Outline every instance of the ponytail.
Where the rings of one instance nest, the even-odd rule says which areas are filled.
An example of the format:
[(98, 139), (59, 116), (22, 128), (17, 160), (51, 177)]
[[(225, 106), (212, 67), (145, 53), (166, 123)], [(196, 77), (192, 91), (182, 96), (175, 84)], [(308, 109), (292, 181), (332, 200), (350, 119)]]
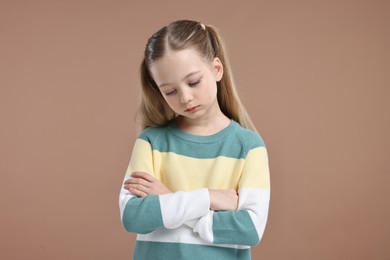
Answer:
[(257, 132), (257, 130), (252, 121), (244, 106), (241, 101), (236, 89), (230, 64), (227, 50), (223, 41), (220, 35), (215, 27), (209, 25), (205, 27), (210, 37), (210, 41), (215, 53), (214, 57), (218, 57), (221, 61), (224, 67), (224, 71), (222, 79), (217, 83), (219, 88), (217, 94), (219, 104), (222, 112), (228, 117), (238, 122), (242, 126)]

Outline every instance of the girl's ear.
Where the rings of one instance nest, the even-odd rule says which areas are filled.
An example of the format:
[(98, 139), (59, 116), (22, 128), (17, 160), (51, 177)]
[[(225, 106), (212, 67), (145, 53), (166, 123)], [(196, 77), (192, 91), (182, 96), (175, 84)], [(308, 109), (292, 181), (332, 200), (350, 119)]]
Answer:
[(214, 57), (213, 64), (213, 68), (215, 75), (216, 81), (218, 82), (222, 79), (223, 73), (223, 65), (219, 58), (217, 56), (215, 59)]

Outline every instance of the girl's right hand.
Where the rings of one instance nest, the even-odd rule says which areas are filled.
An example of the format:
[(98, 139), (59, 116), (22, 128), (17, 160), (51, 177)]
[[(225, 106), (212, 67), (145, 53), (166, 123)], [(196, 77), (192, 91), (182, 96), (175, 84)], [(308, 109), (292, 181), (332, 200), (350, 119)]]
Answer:
[(150, 194), (153, 195), (160, 195), (165, 194), (172, 193), (162, 182), (155, 178), (151, 175), (147, 173), (141, 172), (135, 172), (131, 174), (132, 178), (124, 182), (124, 189), (128, 189), (130, 193), (139, 197), (145, 197)]
[(222, 210), (237, 210), (238, 204), (238, 196), (237, 192), (233, 189), (228, 190), (226, 189), (209, 189), (210, 199), (210, 209), (215, 211)]

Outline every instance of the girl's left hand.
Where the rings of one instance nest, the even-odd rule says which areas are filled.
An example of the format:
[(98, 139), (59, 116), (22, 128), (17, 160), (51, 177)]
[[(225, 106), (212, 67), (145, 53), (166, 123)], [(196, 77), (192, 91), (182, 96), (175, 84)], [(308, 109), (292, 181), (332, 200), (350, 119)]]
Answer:
[(129, 190), (129, 192), (136, 196), (140, 197), (144, 197), (150, 194), (153, 195), (160, 195), (165, 194), (172, 193), (163, 183), (155, 178), (149, 174), (142, 172), (134, 172), (131, 176), (132, 178), (126, 181), (125, 180), (124, 187), (125, 189)]

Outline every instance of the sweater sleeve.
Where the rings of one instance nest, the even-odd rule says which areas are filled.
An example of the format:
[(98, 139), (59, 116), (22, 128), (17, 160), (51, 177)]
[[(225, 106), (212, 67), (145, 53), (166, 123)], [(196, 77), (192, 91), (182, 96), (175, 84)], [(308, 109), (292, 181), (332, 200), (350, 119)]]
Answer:
[(195, 220), (186, 222), (187, 225), (193, 228), (193, 231), (198, 233), (200, 237), (211, 243), (218, 244), (229, 244), (253, 246), (259, 243), (264, 232), (268, 215), (270, 195), (270, 182), (268, 160), (268, 156), (265, 147), (258, 147), (249, 151), (246, 158), (238, 189), (239, 198), (238, 211), (210, 211), (207, 215)]
[(149, 142), (143, 139), (137, 139), (135, 143), (130, 161), (120, 190), (119, 201), (121, 220), (124, 227), (128, 232), (132, 232), (142, 234), (150, 233), (156, 229), (161, 228), (173, 229), (184, 224), (184, 222), (199, 218), (208, 214), (210, 203), (208, 189), (201, 189), (188, 192), (179, 191), (171, 194), (159, 195), (160, 196), (149, 195), (143, 198), (136, 197), (123, 187), (124, 182), (130, 178), (133, 172), (144, 172), (150, 174), (156, 178), (159, 179), (154, 170), (153, 150)]

